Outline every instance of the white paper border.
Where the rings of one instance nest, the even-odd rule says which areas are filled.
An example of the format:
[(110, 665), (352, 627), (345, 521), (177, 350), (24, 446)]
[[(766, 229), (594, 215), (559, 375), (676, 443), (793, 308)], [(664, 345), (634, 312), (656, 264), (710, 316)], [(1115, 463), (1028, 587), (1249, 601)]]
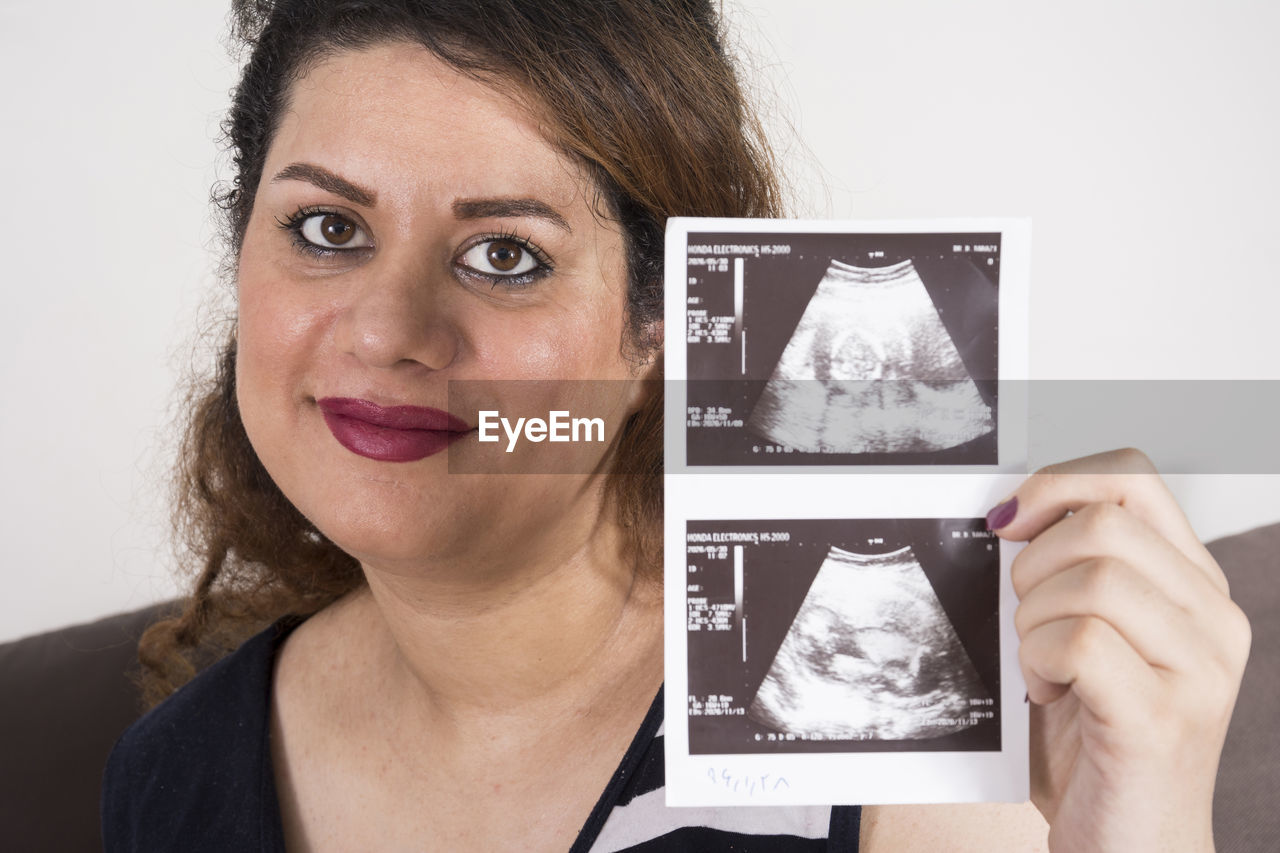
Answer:
[[(932, 518), (978, 518), (1021, 483), (1027, 462), (1026, 382), (1029, 378), (1029, 329), (1030, 221), (1025, 219), (960, 219), (843, 221), (690, 218), (668, 219), (665, 263), (666, 331), (680, 333), (680, 341), (665, 350), (666, 391), (665, 618), (666, 691), (665, 698), (666, 795), (669, 806), (796, 805), (1025, 801), (1029, 798), (1029, 707), (1018, 661), (1013, 615), (1017, 603), (1010, 580), (1010, 564), (1022, 545), (1001, 542), (999, 599), (1002, 749), (998, 751), (690, 755), (688, 748), (686, 523), (690, 520)], [(1000, 233), (1002, 237), (998, 311), (998, 464), (993, 466), (686, 466), (685, 429), (687, 402), (687, 248), (689, 232), (852, 234)]]

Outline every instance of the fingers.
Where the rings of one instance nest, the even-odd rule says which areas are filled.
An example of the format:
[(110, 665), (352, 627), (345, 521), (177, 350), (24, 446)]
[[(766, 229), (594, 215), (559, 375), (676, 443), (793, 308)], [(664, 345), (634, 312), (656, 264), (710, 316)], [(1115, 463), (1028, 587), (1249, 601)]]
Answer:
[(1195, 707), (1203, 703), (1214, 714), (1228, 707), (1248, 655), (1250, 632), (1242, 611), (1229, 598), (1222, 570), (1195, 537), (1187, 521), (1144, 455), (1127, 449), (1052, 466), (1030, 477), (1014, 494), (1018, 502), (1014, 519), (997, 519), (998, 534), (1007, 540), (1031, 540), (1012, 562), (1012, 583), (1021, 602), (1014, 620), (1021, 642), (1019, 655), (1031, 700), (1049, 703), (1071, 689), (1093, 714), (1119, 721), (1126, 707), (1159, 708), (1178, 715), (1173, 706)]
[(1212, 585), (1225, 595), (1228, 590), (1226, 577), (1195, 534), (1186, 518), (1145, 454), (1133, 449), (1122, 449), (1086, 457), (1042, 468), (1026, 480), (1010, 497), (1015, 500), (1014, 515), (997, 529), (998, 535), (1010, 541), (1027, 541), (1036, 537), (1071, 513), (1077, 513), (1090, 504), (1101, 503), (1122, 507), (1143, 522), (1201, 570)]
[(1224, 592), (1201, 567), (1191, 562), (1183, 552), (1126, 508), (1110, 503), (1092, 503), (1042, 531), (1018, 554), (1013, 563), (1011, 580), (1019, 599), (1058, 572), (1088, 560), (1106, 558), (1118, 560), (1143, 575), (1150, 584), (1184, 609), (1191, 610), (1225, 600)]
[(1178, 606), (1141, 572), (1116, 558), (1092, 558), (1051, 576), (1024, 596), (1015, 613), (1015, 627), (1020, 638), (1024, 639), (1041, 626), (1065, 619), (1091, 617), (1102, 620), (1130, 645), (1142, 660), (1161, 669), (1172, 671), (1186, 668), (1200, 653), (1191, 645), (1199, 627), (1190, 613)]
[(1155, 724), (1182, 729), (1185, 735), (1205, 737), (1210, 741), (1226, 732), (1248, 654), (1250, 637), (1247, 619), (1242, 615), (1225, 627), (1232, 653), (1225, 663), (1207, 650), (1196, 651), (1196, 635), (1190, 635), (1182, 645), (1181, 659), (1173, 663), (1176, 671), (1156, 668), (1140, 654), (1136, 645), (1106, 620), (1097, 616), (1073, 616), (1042, 623), (1026, 632), (1019, 646), (1018, 656), (1029, 699), (1039, 705), (1052, 704), (1070, 689), (1097, 720), (1118, 730), (1145, 731)]
[(1162, 685), (1155, 671), (1138, 654), (1132, 645), (1104, 620), (1089, 616), (1060, 619), (1040, 625), (1026, 634), (1019, 647), (1019, 659), (1030, 699), (1038, 704), (1052, 703), (1069, 689), (1074, 691), (1084, 705), (1104, 723), (1122, 725), (1139, 721), (1140, 716), (1159, 704)]

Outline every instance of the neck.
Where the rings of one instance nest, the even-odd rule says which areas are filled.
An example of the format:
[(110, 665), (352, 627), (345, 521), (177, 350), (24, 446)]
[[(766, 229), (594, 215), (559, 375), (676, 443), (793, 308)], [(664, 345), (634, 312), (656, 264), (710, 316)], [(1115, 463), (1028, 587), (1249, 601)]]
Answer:
[(637, 690), (651, 695), (661, 681), (661, 588), (652, 578), (640, 578), (626, 555), (622, 531), (612, 522), (596, 520), (520, 548), (519, 563), (494, 572), (492, 565), (467, 567), (426, 567), (408, 574), (399, 566), (394, 574), (365, 563), (368, 591), (358, 605), (367, 608), (366, 618), (377, 626), (378, 660), (391, 693), (438, 725), (481, 726), (497, 718), (572, 719), (620, 704), (634, 706)]

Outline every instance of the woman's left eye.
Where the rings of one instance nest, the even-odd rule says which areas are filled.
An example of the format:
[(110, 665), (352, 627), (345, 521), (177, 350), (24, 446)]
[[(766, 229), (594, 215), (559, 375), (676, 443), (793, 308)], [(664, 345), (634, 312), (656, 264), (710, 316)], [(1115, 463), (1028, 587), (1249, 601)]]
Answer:
[(515, 239), (503, 238), (486, 240), (471, 247), (458, 260), (461, 265), (490, 278), (498, 279), (519, 277), (545, 266), (531, 247)]

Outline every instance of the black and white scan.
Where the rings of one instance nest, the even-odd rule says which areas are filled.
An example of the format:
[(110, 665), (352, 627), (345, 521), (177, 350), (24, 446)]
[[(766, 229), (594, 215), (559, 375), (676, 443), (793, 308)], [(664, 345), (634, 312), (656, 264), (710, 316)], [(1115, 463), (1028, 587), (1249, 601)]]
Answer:
[(1000, 234), (735, 234), (689, 233), (687, 257), (687, 465), (996, 464)]
[(999, 544), (982, 519), (688, 521), (686, 538), (689, 738), (690, 754), (775, 752), (967, 751), (1000, 750), (999, 655)]

